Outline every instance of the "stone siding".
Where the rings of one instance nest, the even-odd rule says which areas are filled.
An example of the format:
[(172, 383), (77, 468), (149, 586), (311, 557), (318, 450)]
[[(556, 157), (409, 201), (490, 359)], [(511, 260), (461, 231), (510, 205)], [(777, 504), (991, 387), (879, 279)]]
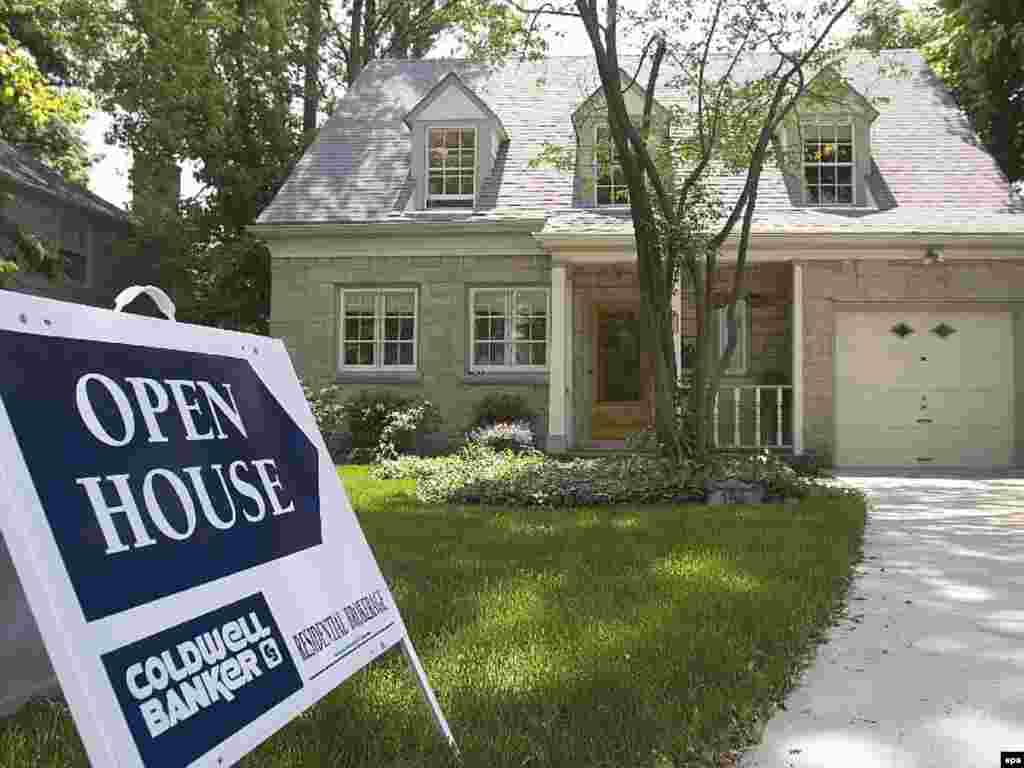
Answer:
[[(548, 400), (547, 376), (495, 380), (499, 377), (469, 376), (469, 292), (471, 287), (536, 285), (550, 288), (550, 262), (527, 234), (520, 240), (505, 240), (504, 254), (489, 252), (495, 245), (482, 243), (474, 256), (471, 241), (448, 247), (441, 240), (368, 239), (361, 254), (351, 238), (342, 245), (325, 238), (315, 250), (290, 243), (282, 250), (273, 241), (271, 334), (284, 340), (300, 378), (324, 384), (338, 379), (339, 345), (339, 288), (409, 286), (418, 289), (418, 369), (415, 381), (399, 381), (394, 377), (354, 382), (342, 375), (343, 393), (351, 394), (371, 388), (425, 397), (440, 407), (444, 429), (452, 438), (460, 438), (469, 422), (474, 404), (490, 393), (509, 393), (522, 396), (539, 416), (538, 437), (542, 446), (546, 431)], [(293, 254), (312, 252), (333, 254), (318, 256)]]

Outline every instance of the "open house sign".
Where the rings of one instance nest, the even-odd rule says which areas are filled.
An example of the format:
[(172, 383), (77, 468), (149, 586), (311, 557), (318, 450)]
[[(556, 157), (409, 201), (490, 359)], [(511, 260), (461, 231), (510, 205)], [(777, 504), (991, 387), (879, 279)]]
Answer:
[(452, 741), (391, 595), (331, 463), (285, 349), (280, 341), (4, 293), (0, 311), (0, 508), (6, 543), (93, 764), (174, 767), (231, 764), (386, 649), (401, 643), (443, 734)]

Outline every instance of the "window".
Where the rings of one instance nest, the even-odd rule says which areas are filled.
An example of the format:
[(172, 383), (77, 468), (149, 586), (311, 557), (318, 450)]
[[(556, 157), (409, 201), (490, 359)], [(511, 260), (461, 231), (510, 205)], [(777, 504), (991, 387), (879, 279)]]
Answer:
[(471, 291), (471, 370), (546, 369), (548, 336), (548, 288), (516, 288), (512, 289), (475, 289)]
[(609, 126), (603, 122), (595, 127), (594, 158), (594, 170), (596, 205), (629, 205), (628, 189), (615, 144), (611, 139)]
[(806, 189), (805, 200), (811, 205), (853, 204), (853, 145), (852, 124), (848, 122), (832, 123), (806, 123), (802, 125), (804, 148), (803, 166)]
[[(746, 372), (748, 365), (747, 355), (749, 344), (748, 306), (746, 300), (740, 299), (736, 304), (737, 342), (731, 357), (729, 365), (724, 372), (728, 374), (741, 374)], [(725, 351), (729, 339), (726, 307), (721, 307), (714, 310), (719, 331), (718, 357)]]
[(476, 128), (429, 128), (428, 133), (428, 179), (427, 208), (452, 207), (473, 207), (476, 189), (477, 161)]
[(416, 333), (417, 297), (415, 289), (379, 289), (363, 290), (343, 289), (341, 296), (341, 367), (346, 369), (387, 370), (414, 370), (416, 365)]
[[(723, 373), (732, 375), (746, 373), (749, 363), (749, 308), (746, 300), (740, 299), (736, 303), (737, 343), (732, 355), (729, 366)], [(728, 344), (728, 330), (726, 308), (720, 307), (713, 310), (713, 326), (717, 331), (718, 342), (714, 353), (720, 358)], [(691, 370), (695, 367), (696, 345), (696, 336), (683, 336), (682, 370)]]
[(63, 262), (63, 267), (64, 273), (67, 279), (78, 283), (85, 284), (87, 275), (87, 267), (85, 255), (68, 249), (61, 249), (60, 252)]

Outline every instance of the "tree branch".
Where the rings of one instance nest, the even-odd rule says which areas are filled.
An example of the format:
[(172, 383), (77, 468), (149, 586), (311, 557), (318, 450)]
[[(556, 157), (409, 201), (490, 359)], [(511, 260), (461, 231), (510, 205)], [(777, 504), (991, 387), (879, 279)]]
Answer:
[[(754, 173), (754, 157), (759, 156), (763, 164), (764, 151), (774, 132), (798, 100), (805, 94), (807, 86), (803, 70), (805, 64), (819, 49), (834, 25), (852, 5), (855, 0), (847, 0), (841, 9), (834, 15), (809, 48), (801, 56), (797, 57), (782, 51), (770, 36), (769, 41), (775, 51), (781, 58), (774, 75), (781, 71), (785, 63), (790, 63), (790, 69), (778, 82), (752, 158), (751, 167), (742, 193), (719, 232), (711, 241), (719, 249), (731, 232), (751, 195), (751, 184), (759, 179), (760, 169)], [(799, 86), (788, 100), (784, 109), (778, 110), (787, 88), (794, 75), (798, 76)]]

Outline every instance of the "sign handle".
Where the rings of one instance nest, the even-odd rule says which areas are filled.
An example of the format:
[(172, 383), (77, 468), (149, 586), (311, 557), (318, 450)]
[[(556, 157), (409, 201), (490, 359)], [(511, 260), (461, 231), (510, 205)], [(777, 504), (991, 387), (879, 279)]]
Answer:
[(442, 737), (449, 745), (457, 757), (462, 758), (445, 717), (436, 698), (413, 645), (407, 634), (403, 634), (400, 644), (407, 662), (415, 674), (422, 695), (433, 716), (436, 725)]
[(168, 319), (175, 321), (176, 307), (170, 297), (159, 287), (152, 285), (133, 285), (121, 291), (115, 299), (114, 312), (122, 312), (125, 306), (130, 303), (141, 294), (147, 294)]

